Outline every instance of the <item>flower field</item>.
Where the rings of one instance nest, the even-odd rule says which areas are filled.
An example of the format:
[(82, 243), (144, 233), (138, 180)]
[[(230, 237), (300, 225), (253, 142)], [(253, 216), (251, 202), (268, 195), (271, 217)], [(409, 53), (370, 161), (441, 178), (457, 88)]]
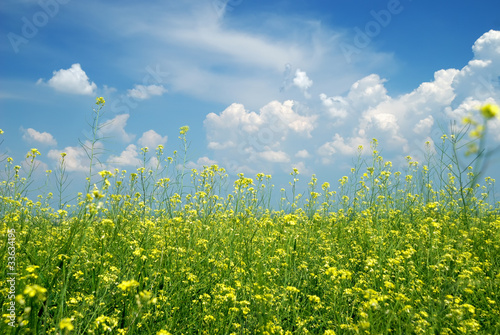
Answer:
[[(64, 153), (58, 170), (52, 176), (57, 182), (59, 191), (29, 199), (27, 192), (39, 152), (35, 149), (28, 153), (26, 175), (7, 157), (0, 191), (1, 243), (3, 271), (0, 277), (2, 316), (0, 334), (414, 334), (500, 334), (500, 227), (499, 204), (495, 198), (495, 180), (476, 175), (477, 166), (461, 167), (457, 158), (461, 131), (443, 137), (441, 150), (434, 154), (429, 151), (427, 162), (417, 162), (408, 157), (404, 171), (394, 171), (392, 163), (379, 156), (376, 139), (372, 143), (372, 156), (367, 160), (359, 156), (358, 165), (334, 185), (311, 178), (306, 192), (295, 193), (300, 171), (292, 170), (289, 192), (282, 190), (278, 208), (272, 206), (272, 177), (261, 173), (250, 178), (240, 174), (228, 191), (228, 177), (224, 169), (215, 165), (198, 170), (184, 171), (185, 156), (177, 152), (166, 158), (162, 146), (155, 149), (156, 165), (152, 166), (146, 159), (149, 149), (143, 147), (144, 165), (133, 172), (97, 170), (91, 159), (87, 189), (79, 195), (74, 204), (67, 204), (62, 195), (65, 183)], [(466, 131), (477, 125), (467, 152), (481, 162), (482, 138), (478, 124), (468, 119)], [(187, 127), (182, 127), (178, 137), (187, 149)], [(98, 138), (95, 131), (87, 150), (93, 154)], [(98, 102), (97, 119), (104, 100)]]

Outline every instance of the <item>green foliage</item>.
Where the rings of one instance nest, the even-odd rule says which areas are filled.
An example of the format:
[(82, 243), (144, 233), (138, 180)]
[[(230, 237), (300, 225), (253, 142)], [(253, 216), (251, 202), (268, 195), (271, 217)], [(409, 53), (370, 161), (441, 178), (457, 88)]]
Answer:
[[(143, 148), (143, 166), (133, 173), (103, 170), (94, 175), (91, 161), (88, 188), (75, 205), (66, 204), (62, 195), (66, 181), (63, 155), (55, 177), (58, 183), (58, 208), (52, 209), (42, 195), (36, 202), (25, 197), (38, 153), (34, 148), (30, 153), (26, 178), (7, 158), (5, 179), (0, 186), (1, 247), (3, 264), (8, 264), (8, 247), (15, 245), (16, 294), (14, 300), (9, 297), (8, 270), (2, 272), (0, 279), (2, 318), (0, 333), (27, 334), (408, 334), (498, 333), (500, 326), (500, 220), (494, 198), (494, 180), (486, 177), (483, 185), (478, 185), (474, 167), (457, 166), (459, 143), (456, 132), (449, 151), (443, 146), (437, 157), (429, 151), (423, 165), (408, 157), (405, 172), (393, 171), (392, 162), (384, 161), (377, 150), (377, 140), (372, 141), (371, 162), (363, 161), (360, 150), (357, 166), (333, 188), (328, 182), (319, 185), (314, 175), (304, 195), (295, 193), (299, 170), (291, 171), (291, 197), (283, 189), (280, 210), (271, 209), (271, 176), (258, 174), (253, 179), (240, 174), (230, 195), (220, 196), (228, 181), (225, 170), (215, 165), (191, 171), (191, 186), (184, 185), (188, 127), (182, 127), (179, 132), (183, 150), (182, 168), (177, 170), (177, 153), (164, 159), (163, 146), (156, 148), (156, 163), (151, 165), (146, 155), (149, 149)], [(7, 308), (15, 300), (17, 328), (10, 327)], [(90, 179), (99, 178), (91, 188)], [(105, 104), (101, 97), (98, 110)], [(90, 155), (94, 153), (91, 140)]]

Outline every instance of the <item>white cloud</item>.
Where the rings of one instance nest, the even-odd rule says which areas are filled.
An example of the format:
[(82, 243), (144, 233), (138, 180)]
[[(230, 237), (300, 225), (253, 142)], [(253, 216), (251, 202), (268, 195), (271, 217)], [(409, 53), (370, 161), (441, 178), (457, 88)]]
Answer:
[(138, 139), (138, 144), (142, 146), (143, 147), (147, 147), (151, 150), (152, 150), (156, 149), (161, 143), (161, 145), (165, 145), (167, 141), (168, 137), (166, 136), (162, 136), (151, 129), (143, 133), (143, 134), (139, 140)]
[(395, 115), (394, 114), (386, 113), (376, 113), (373, 115), (374, 123), (376, 124), (377, 128), (383, 131), (392, 131), (396, 132), (399, 130), (399, 126), (398, 121)]
[(345, 119), (348, 115), (348, 110), (349, 104), (344, 98), (340, 97), (328, 97), (323, 92), (320, 96), (323, 106), (327, 107), (328, 112), (332, 117), (336, 118)]
[(136, 167), (142, 164), (141, 158), (140, 160), (139, 155), (136, 145), (130, 143), (126, 148), (119, 156), (112, 155), (108, 158), (107, 163), (112, 166), (114, 165), (123, 166), (131, 166)]
[(260, 168), (259, 164), (276, 163), (290, 163), (290, 155), (286, 151), (286, 147), (299, 140), (312, 138), (311, 132), (315, 129), (318, 115), (303, 115), (293, 101), (286, 101), (282, 103), (276, 101), (272, 101), (260, 109), (259, 112), (247, 111), (242, 104), (232, 104), (219, 114), (212, 113), (208, 114), (204, 122), (207, 133), (208, 148), (214, 150), (224, 165), (231, 161), (239, 161), (228, 164), (239, 167), (250, 165)]
[(346, 143), (346, 140), (338, 133), (334, 135), (333, 140), (325, 143), (319, 147), (317, 151), (320, 156), (331, 156), (337, 153), (345, 155), (351, 155), (357, 152), (359, 146), (363, 146), (363, 148), (369, 147), (369, 141), (365, 138), (361, 137), (357, 137), (349, 138)]
[[(326, 142), (318, 148), (318, 153), (323, 156), (328, 156), (337, 153), (353, 153), (359, 144), (367, 145), (372, 138), (376, 138), (383, 144), (386, 149), (397, 150), (403, 154), (415, 149), (419, 143), (429, 137), (437, 115), (442, 114), (442, 111), (454, 101), (455, 95), (452, 85), (458, 70), (452, 69), (436, 71), (433, 81), (423, 83), (412, 92), (394, 98), (389, 96), (384, 85), (385, 80), (373, 74), (357, 81), (345, 96), (327, 97), (325, 93), (319, 96), (330, 117), (334, 120), (333, 127), (339, 130), (333, 141)], [(349, 128), (351, 132), (342, 131), (337, 127)], [(355, 146), (349, 150), (346, 147)]]
[(313, 81), (308, 77), (305, 71), (301, 71), (300, 69), (296, 69), (295, 76), (293, 80), (293, 84), (299, 88), (304, 94), (306, 98), (310, 98), (310, 94), (308, 93), (308, 89), (313, 85)]
[(302, 176), (310, 176), (315, 171), (311, 171), (311, 169), (307, 167), (305, 163), (302, 161), (298, 161), (300, 162), (295, 162), (285, 167), (284, 167), (283, 171), (288, 174), (289, 173), (290, 173), (293, 168), (297, 168), (297, 169)]
[(376, 105), (388, 99), (387, 92), (386, 88), (384, 87), (385, 79), (381, 79), (377, 74), (371, 74), (357, 81), (352, 85), (347, 97), (355, 109), (356, 108), (363, 107), (372, 106)]
[[(445, 113), (449, 119), (457, 120), (458, 122), (467, 116), (472, 116), (475, 120), (480, 120), (481, 118), (478, 111), (481, 106), (486, 103), (497, 104), (497, 106), (500, 102), (492, 98), (485, 100), (478, 100), (472, 97), (468, 97), (459, 105), (454, 109), (450, 107), (445, 108)], [(500, 118), (495, 118), (489, 121), (488, 122), (488, 126), (492, 129), (488, 132), (493, 135), (495, 141), (500, 142), (500, 134), (496, 131), (500, 126)]]
[(112, 119), (102, 124), (99, 130), (101, 136), (110, 137), (114, 137), (119, 139), (124, 142), (128, 142), (132, 141), (135, 137), (135, 135), (127, 133), (125, 129), (128, 120), (130, 116), (129, 114), (121, 114), (116, 116)]
[(465, 66), (459, 71), (458, 70), (452, 85), (459, 102), (466, 100), (469, 97), (482, 101), (489, 99), (500, 101), (500, 84), (499, 80), (500, 74), (500, 31), (491, 30), (483, 35), (473, 44), (472, 49), (474, 53), (474, 58)]
[[(133, 47), (129, 53), (121, 55), (120, 62), (125, 68), (144, 72), (144, 64), (153, 64), (167, 72), (169, 76), (140, 84), (145, 85), (164, 85), (167, 80), (169, 90), (227, 104), (237, 101), (249, 108), (258, 108), (273, 100), (282, 100), (303, 98), (302, 94), (294, 90), (279, 93), (283, 68), (288, 64), (294, 68), (289, 84), (294, 86), (293, 81), (306, 92), (325, 83), (336, 93), (344, 91), (345, 85), (378, 67), (391, 66), (392, 54), (377, 52), (369, 46), (358, 56), (359, 64), (348, 64), (338, 43), (352, 38), (324, 24), (319, 20), (281, 15), (268, 16), (264, 13), (258, 13), (259, 17), (243, 15), (237, 21), (225, 20), (224, 10), (214, 10), (213, 4), (225, 1), (202, 0), (174, 2), (158, 7), (144, 8), (132, 3), (119, 7), (106, 4), (100, 6), (99, 14), (93, 13), (93, 19), (103, 22), (107, 37), (125, 43), (135, 42), (141, 45), (154, 45), (154, 48)], [(307, 73), (295, 71), (297, 67), (307, 69)], [(312, 83), (310, 78), (314, 78), (314, 87)], [(259, 25), (254, 25), (257, 18)], [(140, 97), (143, 92), (137, 92)]]
[[(319, 96), (323, 106), (332, 120), (329, 126), (337, 132), (332, 141), (327, 141), (320, 145), (317, 151), (323, 162), (331, 162), (331, 157), (337, 154), (352, 152), (352, 147), (360, 143), (369, 143), (370, 138), (377, 138), (382, 147), (402, 155), (422, 156), (422, 146), (425, 141), (437, 138), (442, 134), (439, 126), (447, 126), (450, 118), (460, 122), (463, 117), (469, 114), (478, 115), (478, 107), (486, 102), (497, 103), (500, 99), (500, 88), (498, 84), (500, 73), (500, 32), (490, 31), (477, 40), (473, 47), (474, 58), (460, 70), (454, 69), (436, 70), (433, 81), (425, 82), (411, 92), (397, 97), (389, 96), (384, 86), (384, 80), (374, 74), (357, 81), (346, 95), (329, 97), (325, 93)], [(493, 120), (490, 128), (500, 127), (500, 120)], [(500, 140), (500, 135), (495, 138)]]
[(314, 128), (315, 116), (306, 116), (300, 115), (293, 110), (294, 101), (286, 101), (282, 104), (277, 101), (273, 101), (260, 109), (259, 113), (246, 111), (243, 105), (234, 103), (227, 108), (219, 115), (212, 113), (208, 114), (204, 122), (204, 124), (207, 129), (207, 137), (212, 148), (227, 148), (241, 145), (242, 141), (249, 142), (259, 142), (261, 146), (285, 139), (290, 130), (302, 136), (311, 137), (310, 133)]
[[(354, 153), (359, 145), (369, 146), (371, 138), (378, 138), (382, 147), (392, 153), (410, 153), (428, 138), (435, 138), (440, 124), (446, 126), (448, 116), (457, 119), (466, 112), (477, 112), (474, 108), (485, 101), (500, 101), (498, 78), (500, 71), (499, 32), (491, 31), (480, 37), (473, 46), (474, 58), (461, 69), (445, 69), (436, 71), (433, 79), (400, 96), (390, 96), (385, 86), (385, 79), (371, 72), (373, 63), (382, 68), (391, 57), (367, 48), (358, 56), (377, 60), (360, 69), (345, 63), (341, 53), (335, 51), (343, 37), (315, 22), (307, 23), (307, 29), (284, 35), (266, 32), (271, 22), (266, 22), (249, 32), (242, 21), (237, 28), (216, 15), (206, 14), (197, 6), (182, 16), (182, 5), (172, 4), (177, 11), (148, 12), (151, 17), (147, 24), (129, 26), (118, 32), (125, 37), (137, 32), (160, 47), (158, 51), (140, 50), (122, 61), (132, 66), (137, 58), (144, 59), (139, 70), (144, 71), (144, 64), (158, 64), (161, 69), (169, 72), (168, 85), (174, 91), (223, 102), (229, 101), (225, 110), (207, 115), (204, 123), (208, 145), (215, 159), (225, 166), (229, 165), (250, 171), (259, 170), (261, 166), (284, 165), (296, 158), (305, 162), (336, 161), (335, 156)], [(164, 90), (165, 82), (161, 80), (157, 82), (144, 82), (128, 92), (136, 98), (149, 97)], [(304, 99), (297, 89), (277, 93), (283, 80), (283, 68), (286, 68), (286, 86), (293, 86), (320, 99), (307, 99), (312, 112), (298, 111), (296, 99)], [(115, 132), (121, 138), (130, 141), (133, 137), (124, 131), (128, 116), (121, 116), (122, 125)], [(127, 21), (134, 15), (133, 7), (124, 7), (120, 20)], [(276, 18), (276, 27), (285, 22), (289, 26), (291, 18)], [(319, 95), (318, 87), (328, 87), (329, 91)], [(308, 42), (297, 44), (297, 38)]]
[(295, 155), (295, 157), (300, 158), (306, 158), (310, 157), (310, 155), (308, 151), (304, 149), (305, 150), (302, 150), (298, 151)]
[(431, 131), (430, 130), (434, 123), (434, 119), (432, 115), (429, 115), (429, 116), (419, 121), (416, 125), (413, 131), (418, 134), (423, 134), (423, 133), (427, 134)]
[[(347, 117), (351, 118), (358, 116), (363, 112), (389, 99), (386, 88), (384, 86), (385, 79), (381, 79), (377, 74), (372, 74), (355, 82), (351, 87), (347, 95), (343, 97), (341, 96), (327, 97), (327, 95), (323, 93), (319, 96), (322, 103), (327, 110), (330, 116), (341, 121)], [(337, 124), (341, 124), (344, 122), (337, 122)]]
[(497, 142), (500, 142), (500, 119), (498, 118), (495, 119), (490, 121), (489, 127), (490, 129), (490, 133), (494, 136), (494, 140)]
[[(70, 69), (63, 69), (53, 72), (53, 77), (47, 82), (49, 86), (53, 88), (58, 91), (66, 93), (82, 95), (91, 95), (95, 94), (97, 87), (94, 82), (91, 83), (88, 77), (79, 64), (77, 63), (72, 65)], [(40, 78), (37, 83), (41, 83), (44, 81)]]
[(204, 168), (204, 166), (210, 166), (219, 164), (217, 162), (217, 161), (211, 159), (205, 156), (204, 157), (200, 157), (196, 162), (191, 161), (186, 164), (186, 168), (189, 169), (195, 169), (199, 171), (202, 171)]
[(128, 92), (128, 96), (132, 97), (139, 100), (149, 99), (153, 96), (160, 96), (167, 92), (167, 88), (166, 90), (162, 85), (150, 85), (146, 86), (142, 85), (135, 85), (134, 89), (129, 89)]
[[(441, 127), (449, 124), (449, 118), (461, 121), (462, 117), (470, 113), (478, 115), (477, 107), (486, 102), (497, 103), (500, 99), (500, 89), (497, 82), (500, 75), (500, 40), (497, 33), (489, 32), (481, 37), (474, 46), (474, 59), (461, 69), (443, 69), (435, 71), (433, 80), (422, 83), (411, 92), (397, 96), (390, 96), (385, 86), (386, 80), (373, 73), (354, 82), (344, 95), (333, 95), (319, 94), (318, 102), (325, 112), (321, 113), (316, 109), (302, 111), (297, 101), (288, 100), (283, 102), (273, 101), (256, 111), (248, 111), (243, 104), (233, 104), (218, 114), (212, 113), (207, 116), (204, 122), (207, 133), (208, 146), (222, 164), (238, 168), (252, 167), (253, 171), (278, 165), (283, 169), (289, 166), (292, 157), (302, 159), (304, 164), (337, 162), (336, 156), (355, 155), (360, 145), (366, 149), (363, 154), (368, 154), (371, 141), (375, 137), (390, 160), (409, 155), (417, 159), (423, 159), (426, 141), (431, 142), (442, 135)], [(304, 72), (297, 69), (294, 84), (300, 88), (307, 89), (311, 87)], [(491, 120), (491, 130), (500, 129), (500, 120)], [(500, 135), (490, 132), (495, 139), (500, 140)], [(287, 66), (287, 71), (291, 72), (291, 66)], [(316, 103), (309, 100), (310, 105)]]
[(42, 144), (54, 146), (57, 145), (57, 142), (51, 134), (47, 132), (39, 132), (32, 128), (25, 129), (21, 126), (21, 131), (23, 132), (23, 136), (22, 137), (25, 141), (32, 142), (37, 142)]
[(266, 161), (274, 163), (286, 163), (290, 161), (290, 159), (286, 153), (282, 151), (281, 151), (265, 150), (267, 151), (260, 152), (259, 155), (262, 158)]
[(475, 57), (479, 59), (490, 60), (498, 60), (500, 53), (500, 31), (490, 30), (490, 31), (482, 35), (474, 44), (472, 48), (474, 53)]
[(217, 150), (223, 150), (228, 148), (235, 147), (236, 145), (234, 142), (230, 141), (226, 141), (223, 143), (216, 142), (212, 141), (211, 140), (208, 144), (208, 148), (210, 149)]
[[(90, 160), (84, 148), (80, 146), (75, 147), (69, 146), (61, 150), (56, 150), (54, 149), (49, 151), (48, 157), (54, 160), (59, 161), (61, 160), (61, 153), (66, 153), (66, 156), (64, 158), (65, 166), (67, 171), (88, 172), (90, 164)], [(95, 149), (100, 152), (103, 147), (98, 141), (95, 145)], [(83, 144), (88, 148), (90, 148), (91, 144), (88, 140)], [(99, 156), (99, 152), (94, 155)], [(100, 163), (95, 163), (98, 165)]]

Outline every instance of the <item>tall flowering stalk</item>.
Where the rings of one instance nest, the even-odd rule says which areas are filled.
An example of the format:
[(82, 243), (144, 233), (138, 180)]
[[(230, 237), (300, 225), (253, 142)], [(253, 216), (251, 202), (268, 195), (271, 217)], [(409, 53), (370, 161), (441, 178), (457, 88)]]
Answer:
[(93, 120), (91, 126), (92, 130), (92, 136), (88, 143), (81, 143), (82, 146), (90, 160), (89, 165), (89, 174), (87, 180), (86, 194), (89, 193), (92, 185), (91, 181), (93, 170), (93, 166), (96, 159), (99, 159), (96, 157), (97, 151), (97, 144), (100, 140), (99, 131), (102, 127), (99, 123), (100, 118), (102, 115), (102, 110), (105, 105), (105, 99), (102, 97), (97, 97), (96, 102), (97, 108), (93, 108), (94, 114)]

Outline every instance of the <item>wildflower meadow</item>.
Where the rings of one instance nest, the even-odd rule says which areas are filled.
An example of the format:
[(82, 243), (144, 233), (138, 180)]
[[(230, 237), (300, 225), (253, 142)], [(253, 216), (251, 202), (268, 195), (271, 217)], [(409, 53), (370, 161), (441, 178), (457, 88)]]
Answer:
[(261, 173), (251, 177), (240, 174), (232, 184), (224, 168), (216, 165), (205, 166), (203, 170), (186, 169), (189, 127), (181, 127), (179, 134), (181, 150), (168, 154), (162, 146), (142, 149), (143, 165), (133, 171), (100, 169), (97, 161), (100, 117), (105, 107), (105, 100), (98, 97), (93, 114), (92, 136), (83, 144), (90, 160), (84, 189), (77, 195), (67, 194), (66, 154), (62, 152), (57, 170), (47, 172), (47, 179), (54, 188), (35, 195), (30, 191), (40, 152), (35, 147), (19, 165), (6, 155), (0, 156), (4, 169), (0, 176), (1, 259), (4, 266), (0, 278), (2, 317), (0, 334), (326, 334), (500, 334), (500, 228), (499, 203), (495, 197), (495, 180), (480, 173), (490, 157), (486, 137), (489, 121), (499, 115), (498, 105), (486, 104), (460, 124), (453, 124), (433, 148), (429, 142), (425, 160), (418, 162), (408, 156), (406, 168), (398, 170), (381, 156), (376, 138), (369, 148), (358, 147), (357, 164), (338, 182), (323, 182), (312, 176), (306, 190), (300, 190), (296, 185), (301, 175), (298, 169), (291, 170), (289, 189), (273, 190), (272, 176)]

